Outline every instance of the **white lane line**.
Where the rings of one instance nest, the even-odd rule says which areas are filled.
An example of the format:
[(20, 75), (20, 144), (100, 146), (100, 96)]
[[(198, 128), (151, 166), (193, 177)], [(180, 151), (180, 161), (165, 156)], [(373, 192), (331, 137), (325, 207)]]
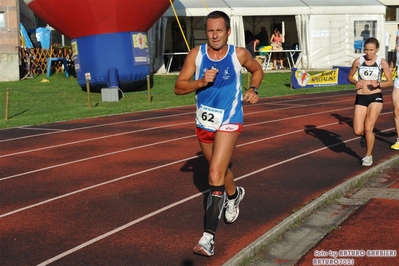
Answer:
[(186, 158), (176, 161), (161, 165), (134, 173), (128, 175), (122, 176), (118, 178), (107, 181), (94, 185), (77, 190), (52, 198), (21, 208), (15, 210), (10, 212), (5, 213), (0, 215), (0, 218), (2, 218), (36, 207), (55, 201), (61, 199), (86, 191), (92, 189), (100, 187), (106, 185), (132, 177), (138, 175), (142, 174), (166, 167), (189, 160), (197, 158), (202, 155), (196, 155), (198, 156), (194, 156)]
[(56, 261), (66, 256), (71, 254), (99, 241), (119, 232), (132, 226), (140, 222), (145, 220), (174, 207), (182, 204), (190, 200), (202, 195), (202, 193), (198, 193), (179, 201), (164, 207), (158, 210), (143, 216), (137, 219), (117, 228), (97, 237), (92, 239), (58, 255), (43, 262), (37, 265), (42, 266), (47, 265)]
[(181, 137), (173, 139), (170, 139), (162, 141), (144, 145), (116, 151), (108, 153), (98, 155), (77, 160), (71, 161), (64, 163), (46, 167), (26, 172), (21, 173), (14, 175), (1, 178), (0, 177), (0, 181), (2, 181), (13, 178), (25, 175), (39, 172), (51, 169), (68, 165), (72, 164), (86, 161), (116, 154), (134, 150), (148, 147), (162, 144), (170, 142), (177, 141), (184, 139), (189, 138), (196, 136), (197, 135), (189, 135), (187, 136)]
[[(245, 127), (250, 126), (264, 124), (276, 122), (288, 120), (290, 120), (293, 118), (297, 119), (298, 118), (306, 117), (310, 116), (323, 114), (333, 112), (341, 111), (349, 109), (353, 109), (353, 107), (348, 107), (344, 108), (336, 109), (331, 110), (314, 113), (306, 114), (302, 115), (298, 115), (294, 117), (288, 117), (272, 120), (265, 121), (247, 125), (244, 125)], [(334, 122), (334, 124), (339, 123), (339, 120), (338, 122)]]
[[(265, 138), (259, 139), (252, 141), (244, 143), (238, 144), (237, 147), (238, 147), (255, 144), (256, 143), (261, 142), (272, 139), (282, 137), (293, 134), (304, 132), (305, 129), (301, 129), (297, 130), (288, 132), (278, 135), (272, 136)], [(314, 127), (312, 128), (322, 128), (338, 124), (337, 122), (332, 122), (334, 123), (325, 124), (320, 126)], [(260, 124), (262, 123), (257, 123)], [(357, 138), (359, 138), (358, 136)]]
[[(262, 113), (279, 111), (283, 110), (287, 110), (292, 109), (299, 108), (314, 107), (320, 105), (331, 104), (338, 103), (337, 101), (332, 101), (334, 102), (327, 102), (312, 104), (294, 105), (280, 108), (265, 110), (260, 111), (246, 112), (245, 115), (249, 115)], [(352, 100), (344, 100), (347, 101), (354, 101)], [(347, 108), (354, 108), (353, 107), (353, 106)], [(325, 112), (329, 112), (327, 109)], [(339, 103), (340, 103), (344, 101), (340, 101)], [(347, 109), (346, 108), (342, 108), (345, 109)]]
[(30, 128), (26, 127), (18, 127), (19, 129), (24, 130), (30, 130), (45, 131), (66, 131), (68, 130), (61, 129), (49, 128), (45, 128), (29, 127)]
[[(290, 158), (265, 167), (239, 177), (238, 177), (233, 180), (240, 180), (260, 172), (264, 171), (282, 164), (287, 163), (294, 160), (313, 154), (326, 149), (330, 149), (332, 147), (341, 145), (344, 143), (346, 143), (359, 140), (359, 137), (355, 137), (350, 139), (324, 147), (302, 154), (295, 156)], [(395, 129), (393, 128), (389, 128), (381, 131), (379, 132), (384, 132), (389, 131)], [(316, 127), (314, 128), (320, 128), (318, 127), (320, 126)]]
[(108, 135), (97, 137), (82, 140), (70, 142), (68, 142), (56, 145), (48, 146), (45, 147), (28, 150), (12, 153), (1, 155), (0, 154), (0, 158), (8, 157), (11, 156), (24, 154), (32, 152), (40, 151), (55, 148), (59, 148), (59, 147), (71, 145), (78, 144), (91, 141), (95, 141), (108, 138), (120, 136), (130, 134), (146, 131), (154, 130), (158, 129), (163, 128), (178, 126), (188, 124), (192, 124), (195, 122), (191, 121), (189, 122), (179, 123), (177, 124), (173, 124), (148, 128), (131, 131)]
[[(128, 120), (116, 122), (102, 124), (82, 127), (65, 130), (55, 132), (51, 132), (40, 134), (31, 135), (20, 137), (8, 139), (0, 140), (0, 143), (3, 142), (13, 141), (18, 140), (37, 137), (49, 135), (62, 133), (66, 132), (70, 132), (96, 128), (109, 126), (123, 124), (128, 123), (132, 123), (151, 120), (162, 119), (171, 117), (180, 116), (191, 114), (192, 116), (193, 112), (187, 112), (185, 113), (181, 113), (163, 116), (144, 118), (133, 120)], [(29, 129), (28, 125), (25, 129)]]

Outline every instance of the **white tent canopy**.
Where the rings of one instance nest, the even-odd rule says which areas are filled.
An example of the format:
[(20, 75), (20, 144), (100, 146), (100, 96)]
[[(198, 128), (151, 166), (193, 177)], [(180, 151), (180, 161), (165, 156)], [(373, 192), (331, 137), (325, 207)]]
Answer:
[(362, 50), (356, 49), (356, 43), (363, 42), (360, 33), (366, 24), (370, 25), (371, 36), (376, 38), (382, 42), (379, 53), (383, 56), (385, 48), (384, 42), (385, 38), (385, 6), (377, 0), (266, 0), (177, 0), (173, 1), (174, 10), (170, 7), (165, 13), (163, 18), (175, 18), (174, 9), (180, 19), (186, 18), (204, 17), (210, 12), (217, 10), (223, 11), (231, 17), (233, 34), (230, 38), (229, 42), (238, 46), (245, 46), (243, 21), (251, 17), (272, 17), (291, 16), (295, 17), (296, 31), (299, 45), (302, 51), (302, 57), (299, 66), (306, 69), (327, 68), (334, 66), (350, 65), (355, 58), (359, 56)]
[[(385, 15), (385, 6), (377, 0), (294, 0), (208, 0), (175, 0), (173, 4), (178, 16), (205, 16), (210, 12), (216, 10), (220, 10), (225, 12), (230, 15), (253, 16), (271, 16), (292, 15), (315, 14), (348, 14), (371, 13), (380, 12)], [(173, 9), (169, 8), (163, 16), (169, 17), (174, 15)], [(379, 8), (379, 10), (374, 9)]]
[[(205, 16), (210, 12), (216, 10), (224, 11), (226, 13), (230, 15), (255, 16), (260, 15), (285, 15), (287, 14), (292, 15), (294, 11), (297, 14), (303, 14), (307, 13), (308, 8), (306, 4), (299, 0), (270, 0), (268, 1), (256, 0), (187, 0), (174, 0), (174, 6), (178, 16)], [(171, 8), (165, 14), (165, 16), (173, 16), (174, 14)], [(278, 10), (277, 14), (273, 12)]]

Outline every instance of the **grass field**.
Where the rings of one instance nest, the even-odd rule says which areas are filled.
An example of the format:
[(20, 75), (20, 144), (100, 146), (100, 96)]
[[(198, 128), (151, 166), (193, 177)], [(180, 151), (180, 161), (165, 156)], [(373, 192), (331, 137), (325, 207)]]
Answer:
[[(45, 75), (40, 75), (32, 79), (28, 79), (12, 82), (0, 82), (0, 128), (7, 128), (20, 126), (45, 124), (59, 121), (72, 120), (82, 118), (124, 113), (163, 108), (190, 105), (195, 104), (194, 94), (176, 96), (173, 91), (174, 84), (178, 75), (154, 75), (151, 91), (151, 101), (148, 100), (147, 90), (131, 92), (125, 92), (123, 98), (115, 102), (102, 102), (101, 93), (94, 92), (90, 93), (91, 109), (89, 105), (87, 92), (81, 89), (75, 77), (66, 78), (64, 74), (59, 73), (46, 78), (51, 82), (41, 82)], [(343, 85), (304, 89), (290, 89), (290, 72), (270, 72), (264, 74), (264, 79), (259, 90), (260, 98), (295, 94), (314, 93), (350, 89), (354, 87), (350, 85)], [(6, 90), (8, 89), (8, 121), (6, 117)], [(247, 77), (244, 73), (243, 78), (243, 89), (248, 86)]]

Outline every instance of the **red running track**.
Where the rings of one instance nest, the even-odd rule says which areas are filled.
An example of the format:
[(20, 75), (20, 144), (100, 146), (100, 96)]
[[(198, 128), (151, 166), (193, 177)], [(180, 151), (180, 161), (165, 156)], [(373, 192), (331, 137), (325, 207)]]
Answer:
[[(220, 221), (215, 246), (215, 256), (208, 258), (193, 254), (192, 249), (202, 235), (205, 193), (207, 189), (207, 165), (201, 153), (194, 132), (194, 106), (176, 108), (56, 123), (42, 126), (14, 128), (0, 131), (0, 265), (221, 265), (282, 220), (323, 193), (368, 169), (360, 166), (359, 160), (365, 154), (351, 128), (354, 96), (353, 90), (340, 92), (265, 98), (255, 105), (244, 105), (245, 125), (232, 161), (237, 184), (246, 188), (246, 196), (240, 206), (240, 217), (232, 226)], [(388, 148), (395, 139), (390, 91), (384, 93), (384, 108), (376, 126), (376, 139), (374, 154), (375, 165), (396, 154)]]

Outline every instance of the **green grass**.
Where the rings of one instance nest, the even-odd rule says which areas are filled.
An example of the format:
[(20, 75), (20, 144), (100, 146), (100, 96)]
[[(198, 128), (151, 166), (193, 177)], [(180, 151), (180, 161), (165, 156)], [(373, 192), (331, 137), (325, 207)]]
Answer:
[[(60, 73), (48, 77), (49, 82), (40, 82), (46, 75), (40, 75), (32, 79), (28, 79), (12, 82), (0, 82), (0, 128), (6, 128), (30, 125), (38, 125), (61, 121), (115, 114), (188, 105), (195, 104), (194, 93), (182, 96), (176, 96), (173, 91), (174, 84), (178, 75), (154, 75), (151, 91), (152, 101), (148, 101), (147, 91), (125, 92), (123, 98), (116, 102), (102, 102), (101, 93), (90, 93), (91, 103), (92, 108), (89, 108), (87, 92), (81, 89), (75, 77), (66, 78), (64, 74)], [(344, 90), (354, 88), (350, 85), (333, 86), (305, 89), (290, 89), (290, 72), (279, 72), (275, 73), (265, 73), (259, 94), (260, 97), (265, 97)], [(6, 88), (9, 88), (9, 99), (8, 120), (6, 120)], [(247, 88), (247, 75), (243, 74), (243, 87)]]

